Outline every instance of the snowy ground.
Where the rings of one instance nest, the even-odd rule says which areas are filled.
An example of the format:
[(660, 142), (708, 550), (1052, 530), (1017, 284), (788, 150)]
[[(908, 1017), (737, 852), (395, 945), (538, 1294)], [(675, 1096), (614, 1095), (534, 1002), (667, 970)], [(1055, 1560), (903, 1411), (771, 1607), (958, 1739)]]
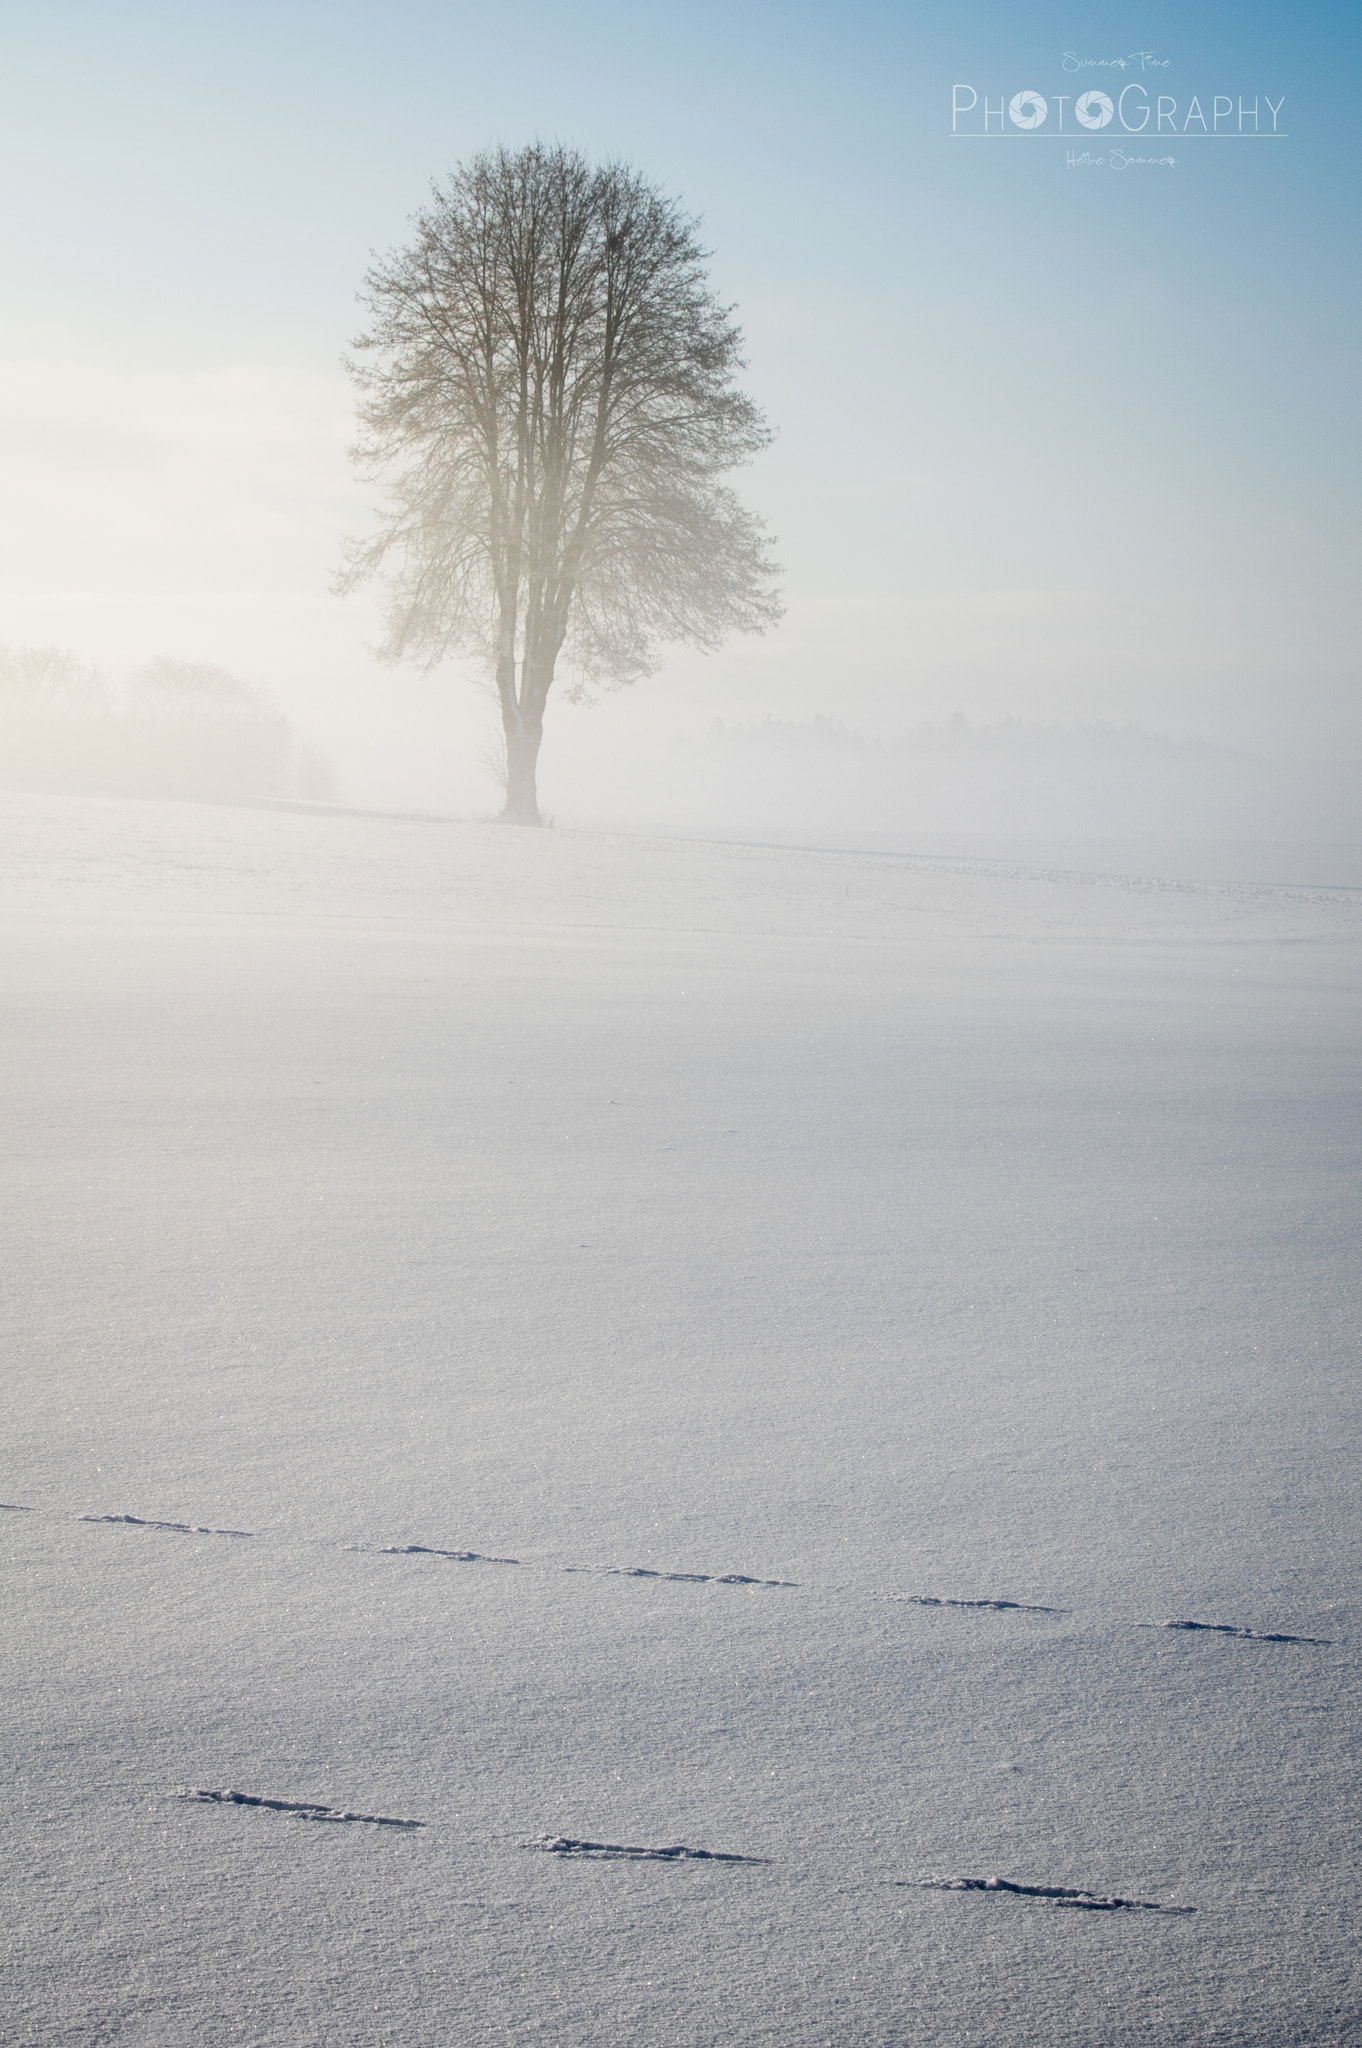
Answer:
[[(1358, 1011), (1362, 892), (1297, 885), (1058, 864), (849, 856), (314, 813), (28, 797), (3, 800), (7, 1371), (5, 1756), (12, 1761), (5, 2042), (169, 2048), (481, 2048), (481, 2043), (662, 2048), (1355, 2047), (1362, 2030), (1357, 1943)], [(922, 1886), (922, 1879), (989, 1877), (1166, 1909)], [(746, 1862), (535, 1851), (541, 1837), (762, 1859)], [(193, 1787), (332, 1809), (331, 1815), (178, 1796)]]

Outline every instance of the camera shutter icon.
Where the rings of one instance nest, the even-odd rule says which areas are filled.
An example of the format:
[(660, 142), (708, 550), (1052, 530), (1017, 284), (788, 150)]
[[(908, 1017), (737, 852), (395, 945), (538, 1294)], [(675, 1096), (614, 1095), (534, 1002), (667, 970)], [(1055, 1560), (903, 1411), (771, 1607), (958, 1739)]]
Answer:
[(1016, 128), (1024, 130), (1034, 129), (1044, 124), (1048, 113), (1048, 105), (1046, 99), (1035, 91), (1027, 90), (1018, 93), (1010, 100), (1009, 117)]
[(1075, 115), (1083, 126), (1091, 130), (1101, 129), (1111, 121), (1114, 110), (1112, 101), (1104, 92), (1090, 91), (1079, 98), (1075, 105)]

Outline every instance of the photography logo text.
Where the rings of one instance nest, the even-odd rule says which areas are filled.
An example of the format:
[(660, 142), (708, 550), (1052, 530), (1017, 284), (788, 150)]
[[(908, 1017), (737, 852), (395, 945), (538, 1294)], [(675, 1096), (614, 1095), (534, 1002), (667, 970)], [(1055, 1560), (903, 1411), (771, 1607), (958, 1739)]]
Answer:
[[(1089, 57), (1066, 50), (1058, 63), (1065, 90), (1019, 82), (1013, 91), (958, 81), (952, 88), (950, 135), (957, 139), (1059, 141), (1066, 144), (1063, 156), (1067, 168), (1177, 168), (1183, 145), (1213, 141), (1286, 140), (1285, 94), (1209, 91), (1200, 86), (1179, 92), (1166, 89), (1172, 60), (1144, 50), (1113, 57)], [(1090, 84), (1078, 74), (1107, 73), (1103, 84)], [(1106, 147), (1100, 153), (1074, 144), (1089, 144), (1098, 136)]]

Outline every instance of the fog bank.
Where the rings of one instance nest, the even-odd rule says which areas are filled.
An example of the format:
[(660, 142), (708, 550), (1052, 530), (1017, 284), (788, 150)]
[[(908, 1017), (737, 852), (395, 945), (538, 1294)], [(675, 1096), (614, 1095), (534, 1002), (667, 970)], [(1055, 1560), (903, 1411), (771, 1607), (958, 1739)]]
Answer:
[(330, 771), (320, 752), (300, 742), (289, 722), (261, 691), (219, 667), (162, 657), (134, 671), (120, 685), (70, 651), (54, 647), (0, 648), (0, 778), (7, 787), (145, 796), (327, 798), (334, 792)]
[(713, 723), (706, 737), (637, 740), (627, 760), (608, 734), (594, 751), (582, 720), (565, 720), (545, 738), (543, 781), (550, 805), (572, 822), (616, 821), (709, 832), (804, 834), (845, 843), (892, 842), (914, 834), (1351, 843), (1359, 838), (1356, 763), (1282, 759), (1106, 723), (1039, 724), (1013, 720), (975, 725), (963, 717), (915, 728), (896, 740), (867, 737), (834, 718), (822, 716), (803, 722)]

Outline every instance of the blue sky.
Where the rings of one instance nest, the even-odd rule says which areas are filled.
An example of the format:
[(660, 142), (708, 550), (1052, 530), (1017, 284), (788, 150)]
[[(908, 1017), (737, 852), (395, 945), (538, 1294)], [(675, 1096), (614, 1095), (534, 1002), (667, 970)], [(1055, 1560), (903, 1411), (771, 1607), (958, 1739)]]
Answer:
[[(779, 533), (791, 601), (780, 631), (705, 660), (679, 651), (657, 678), (590, 714), (606, 727), (829, 712), (886, 734), (938, 716), (1137, 719), (1152, 728), (1291, 752), (1362, 751), (1356, 648), (1359, 16), (1355, 7), (578, 5), (71, 5), (7, 10), (3, 138), (7, 491), (0, 513), (0, 638), (59, 640), (114, 664), (164, 649), (254, 673), (305, 717), (417, 723), (454, 678), (398, 685), (364, 653), (373, 618), (326, 595), (341, 533), (365, 522), (344, 458), (349, 398), (336, 360), (360, 318), (353, 298), (370, 254), (399, 242), (432, 177), (487, 143), (553, 135), (592, 154), (628, 156), (702, 216), (718, 288), (738, 305), (748, 339), (749, 382), (780, 436), (743, 485)], [(1281, 141), (1178, 139), (1175, 165), (1111, 168), (1112, 128), (1077, 140), (1104, 163), (1069, 166), (1059, 138), (952, 139), (951, 91), (1073, 93), (1135, 74), (1064, 68), (1066, 50), (1081, 64), (1145, 51), (1167, 64), (1145, 74), (1165, 94), (1283, 99)]]

